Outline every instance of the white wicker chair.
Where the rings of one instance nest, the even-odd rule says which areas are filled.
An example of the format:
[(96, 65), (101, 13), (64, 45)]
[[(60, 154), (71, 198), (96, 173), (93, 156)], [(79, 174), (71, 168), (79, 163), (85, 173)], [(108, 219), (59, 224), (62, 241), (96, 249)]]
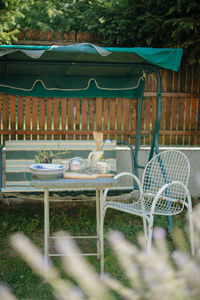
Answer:
[[(192, 214), (192, 206), (190, 193), (187, 187), (190, 171), (190, 167), (188, 159), (182, 152), (174, 150), (167, 150), (153, 157), (148, 163), (145, 168), (141, 183), (136, 176), (130, 173), (124, 172), (117, 175), (116, 178), (124, 176), (129, 176), (133, 178), (138, 185), (140, 194), (139, 200), (130, 204), (127, 204), (106, 200), (108, 189), (104, 192), (104, 210), (103, 219), (101, 223), (104, 227), (104, 219), (107, 208), (112, 208), (124, 212), (140, 216), (143, 218), (144, 231), (147, 242), (147, 251), (150, 251), (151, 247), (153, 224), (155, 215), (162, 215), (169, 216), (176, 215), (182, 212), (185, 206), (188, 210), (190, 234), (191, 250), (194, 255), (194, 238)], [(103, 252), (103, 229), (102, 227), (101, 234), (102, 250)]]

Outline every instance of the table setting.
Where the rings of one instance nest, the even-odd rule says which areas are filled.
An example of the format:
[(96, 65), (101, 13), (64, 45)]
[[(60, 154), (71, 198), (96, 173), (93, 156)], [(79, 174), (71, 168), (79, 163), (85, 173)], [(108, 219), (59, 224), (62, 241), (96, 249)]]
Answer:
[(40, 180), (55, 180), (61, 178), (68, 179), (75, 178), (79, 179), (83, 178), (94, 179), (101, 177), (112, 177), (116, 174), (111, 173), (110, 170), (111, 169), (109, 163), (104, 158), (104, 153), (103, 148), (105, 143), (112, 142), (108, 140), (103, 141), (103, 134), (100, 132), (93, 132), (94, 141), (96, 146), (96, 150), (91, 151), (88, 156), (86, 160), (81, 157), (73, 157), (70, 159), (65, 159), (56, 164), (52, 163), (38, 163), (32, 164), (29, 168), (33, 176)]

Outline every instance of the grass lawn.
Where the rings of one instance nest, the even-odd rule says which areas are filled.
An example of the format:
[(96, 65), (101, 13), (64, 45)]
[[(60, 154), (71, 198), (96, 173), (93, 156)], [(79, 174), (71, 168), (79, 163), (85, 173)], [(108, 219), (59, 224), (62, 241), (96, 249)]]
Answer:
[[(50, 286), (42, 281), (39, 276), (33, 273), (32, 271), (21, 258), (17, 256), (13, 249), (9, 246), (9, 239), (12, 234), (16, 232), (22, 232), (33, 241), (32, 242), (42, 249), (43, 245), (43, 203), (28, 204), (8, 205), (0, 204), (0, 222), (1, 226), (0, 233), (0, 282), (6, 283), (10, 288), (13, 294), (19, 299), (46, 299), (50, 300), (54, 298), (52, 290)], [(50, 214), (51, 218), (50, 222), (51, 232), (55, 232), (62, 229), (74, 235), (94, 234), (96, 229), (95, 206), (91, 204), (87, 207), (86, 205), (79, 205), (73, 206), (60, 204), (59, 207), (51, 202), (50, 209)], [(105, 224), (105, 235), (111, 229), (120, 231), (133, 243), (137, 243), (137, 234), (143, 231), (142, 222), (141, 218), (112, 210), (108, 210), (106, 215)], [(126, 279), (124, 275), (121, 271), (114, 255), (109, 247), (109, 245), (105, 240), (105, 271), (110, 273), (113, 277), (119, 279), (122, 283), (126, 284)], [(186, 223), (186, 219), (183, 213), (173, 219), (174, 227), (183, 228)], [(95, 251), (96, 240), (91, 240), (79, 246), (85, 251)], [(155, 217), (155, 226), (165, 227), (167, 231), (168, 225), (166, 217)], [(67, 276), (62, 271), (62, 267), (59, 258), (53, 258), (53, 263), (59, 270), (63, 276)], [(99, 271), (99, 261), (94, 257), (89, 257), (88, 259), (97, 271)], [(172, 238), (168, 233), (167, 237), (170, 250), (174, 250), (174, 243)]]

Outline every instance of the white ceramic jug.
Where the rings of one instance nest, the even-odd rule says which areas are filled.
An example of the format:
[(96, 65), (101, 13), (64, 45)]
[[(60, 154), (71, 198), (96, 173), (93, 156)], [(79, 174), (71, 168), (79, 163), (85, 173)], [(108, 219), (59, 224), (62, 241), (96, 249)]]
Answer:
[(90, 166), (91, 164), (92, 169), (98, 168), (97, 167), (97, 163), (99, 160), (103, 159), (103, 151), (93, 151), (89, 153), (88, 159)]

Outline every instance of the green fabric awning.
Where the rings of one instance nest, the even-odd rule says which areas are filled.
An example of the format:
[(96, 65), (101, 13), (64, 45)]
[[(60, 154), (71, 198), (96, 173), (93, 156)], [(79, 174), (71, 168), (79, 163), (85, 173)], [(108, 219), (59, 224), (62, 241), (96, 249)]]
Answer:
[(176, 71), (179, 69), (183, 51), (182, 49), (132, 48), (100, 47), (90, 44), (83, 43), (74, 45), (64, 46), (38, 46), (10, 45), (0, 46), (0, 91), (10, 94), (50, 97), (131, 97), (137, 98), (142, 97), (144, 83), (147, 74), (154, 71), (154, 67), (161, 67)]

